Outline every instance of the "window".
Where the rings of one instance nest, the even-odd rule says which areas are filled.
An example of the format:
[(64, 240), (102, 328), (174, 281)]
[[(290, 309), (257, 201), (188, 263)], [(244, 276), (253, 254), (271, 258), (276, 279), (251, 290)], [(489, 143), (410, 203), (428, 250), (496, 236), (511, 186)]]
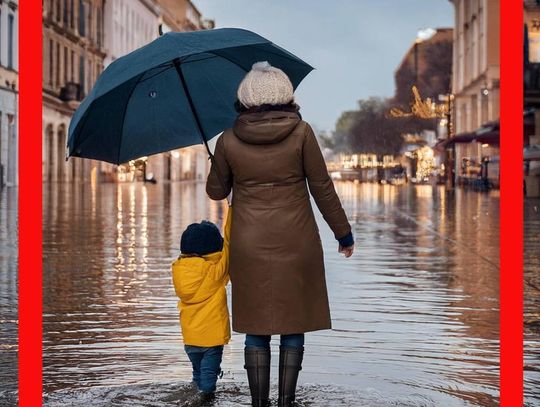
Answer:
[(14, 32), (14, 15), (10, 13), (8, 21), (8, 68), (13, 69), (13, 54), (14, 40), (13, 36)]
[(56, 0), (56, 21), (59, 22), (60, 22), (62, 17), (61, 8), (61, 0)]
[(529, 56), (529, 62), (534, 63), (540, 63), (540, 20), (534, 18), (528, 25), (528, 34)]
[(102, 20), (103, 18), (102, 13), (100, 8), (98, 8), (97, 11), (97, 41), (98, 47), (101, 47), (102, 43)]
[(57, 63), (56, 70), (56, 81), (55, 85), (56, 87), (60, 86), (60, 69), (61, 65), (60, 63), (61, 59), (60, 54), (60, 44), (58, 43), (56, 43), (56, 65)]
[(74, 0), (70, 0), (70, 28), (74, 29), (75, 20), (74, 11), (75, 3), (74, 5)]
[(93, 66), (91, 61), (87, 61), (88, 65), (86, 72), (86, 77), (87, 83), (85, 88), (89, 93), (92, 86), (93, 70)]
[(79, 59), (79, 84), (81, 88), (81, 91), (84, 95), (85, 87), (85, 60), (84, 56), (81, 55)]
[(87, 21), (86, 25), (87, 35), (89, 39), (94, 40), (94, 31), (92, 25), (93, 20), (92, 19), (92, 13), (93, 9), (91, 4), (89, 5), (88, 6), (87, 17)]
[(50, 40), (49, 43), (49, 85), (52, 85), (54, 74), (54, 47), (53, 40)]
[(69, 69), (68, 52), (68, 48), (66, 47), (64, 47), (64, 86), (69, 80), (69, 75), (68, 77)]
[(68, 25), (68, 0), (64, 0), (63, 11), (63, 22), (65, 27), (69, 26)]
[(70, 63), (71, 73), (71, 81), (74, 82), (75, 82), (75, 53), (72, 49), (71, 54), (71, 59)]
[(85, 35), (85, 7), (84, 2), (83, 0), (79, 0), (79, 33), (83, 38)]

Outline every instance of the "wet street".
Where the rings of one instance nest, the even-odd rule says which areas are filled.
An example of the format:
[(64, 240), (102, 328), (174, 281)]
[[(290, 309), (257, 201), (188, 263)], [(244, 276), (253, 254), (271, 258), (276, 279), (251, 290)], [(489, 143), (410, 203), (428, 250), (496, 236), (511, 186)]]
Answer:
[[(327, 277), (334, 329), (307, 334), (305, 363), (300, 379), (299, 400), (306, 406), (498, 406), (498, 192), (485, 194), (427, 186), (395, 186), (346, 182), (336, 185), (356, 234), (356, 253), (348, 260), (336, 253), (336, 243), (330, 231), (316, 211), (326, 255)], [(44, 314), (43, 319), (45, 406), (151, 406), (190, 405), (190, 365), (182, 349), (175, 298), (170, 276), (170, 264), (177, 255), (180, 233), (190, 223), (205, 218), (221, 224), (226, 209), (225, 204), (208, 201), (202, 183), (151, 184), (103, 184), (96, 187), (61, 184), (44, 186), (43, 211)], [(540, 404), (540, 343), (539, 220), (538, 201), (527, 200), (526, 211), (526, 366), (527, 406)], [(15, 369), (16, 316), (15, 311), (16, 277), (16, 224), (11, 215), (17, 201), (2, 194), (2, 280), (0, 302), (2, 313), (2, 384), (17, 384), (6, 370)], [(225, 374), (218, 387), (216, 406), (250, 405), (244, 370), (242, 335), (235, 335), (225, 350), (223, 366)], [(274, 385), (277, 360), (274, 354)]]
[(525, 202), (524, 215), (525, 220), (524, 231), (524, 332), (525, 342), (524, 346), (525, 370), (525, 383), (526, 401), (530, 401), (531, 406), (540, 406), (540, 199), (527, 199)]
[(17, 260), (18, 256), (17, 201), (18, 188), (5, 187), (0, 189), (0, 405), (2, 405), (3, 394), (14, 392), (17, 388), (17, 337), (18, 333), (17, 316), (17, 297), (18, 289), (17, 280), (18, 264)]
[[(328, 285), (333, 317), (333, 330), (308, 334), (305, 365), (301, 377), (305, 405), (428, 406), (498, 405), (498, 196), (459, 191), (451, 195), (442, 188), (427, 186), (394, 187), (369, 184), (344, 183), (336, 185), (355, 230), (358, 246), (353, 258), (346, 260), (338, 255), (332, 234), (318, 215), (326, 257)], [(178, 385), (190, 379), (190, 364), (182, 350), (175, 299), (168, 267), (177, 254), (181, 231), (190, 223), (205, 218), (221, 224), (226, 207), (207, 200), (203, 183), (177, 183), (161, 185), (130, 184), (70, 187), (59, 183), (44, 192), (44, 383), (47, 405), (85, 405), (89, 398), (110, 405), (182, 405), (188, 392)], [(237, 334), (226, 348), (223, 365), (225, 375), (218, 398), (219, 405), (247, 405), (242, 336)]]

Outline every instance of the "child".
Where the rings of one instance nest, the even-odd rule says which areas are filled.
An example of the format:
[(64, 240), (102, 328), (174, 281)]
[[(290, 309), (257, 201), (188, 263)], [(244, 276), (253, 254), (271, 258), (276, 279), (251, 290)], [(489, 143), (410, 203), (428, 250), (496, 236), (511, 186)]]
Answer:
[(223, 240), (217, 226), (208, 221), (192, 224), (183, 232), (181, 239), (181, 255), (172, 265), (173, 281), (176, 293), (179, 298), (180, 321), (186, 352), (193, 366), (193, 380), (204, 397), (211, 398), (216, 387), (217, 378), (221, 371), (220, 367), (224, 345), (228, 343), (230, 338), (230, 327), (225, 285), (229, 282), (228, 268), (229, 264), (229, 244), (232, 210), (229, 206)]

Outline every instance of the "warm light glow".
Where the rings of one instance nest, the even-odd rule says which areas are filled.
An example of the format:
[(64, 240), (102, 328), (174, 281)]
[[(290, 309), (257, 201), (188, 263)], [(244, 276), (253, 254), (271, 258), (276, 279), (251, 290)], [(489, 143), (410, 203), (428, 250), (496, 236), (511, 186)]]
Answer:
[(398, 108), (392, 108), (390, 111), (390, 116), (395, 117), (409, 117), (413, 116), (426, 119), (435, 118), (446, 118), (449, 113), (449, 108), (448, 103), (437, 104), (432, 101), (431, 98), (422, 99), (417, 86), (412, 86), (412, 92), (414, 96), (414, 101), (411, 105), (411, 112), (406, 112)]
[(489, 144), (485, 143), (481, 145), (483, 146), (481, 147), (485, 148), (489, 147)]
[(175, 157), (176, 159), (180, 157), (180, 153), (177, 151), (172, 151), (172, 153), (171, 153), (174, 159)]
[(420, 180), (426, 179), (431, 175), (433, 170), (435, 166), (433, 149), (427, 146), (418, 149), (414, 153), (417, 159), (417, 163), (416, 178)]

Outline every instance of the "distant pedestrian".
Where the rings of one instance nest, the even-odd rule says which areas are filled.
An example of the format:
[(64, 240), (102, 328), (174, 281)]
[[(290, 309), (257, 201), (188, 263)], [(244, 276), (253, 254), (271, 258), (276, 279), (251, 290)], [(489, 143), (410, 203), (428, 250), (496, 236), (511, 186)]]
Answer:
[(179, 299), (180, 321), (185, 349), (193, 368), (193, 381), (205, 399), (212, 398), (216, 387), (216, 382), (221, 371), (223, 347), (230, 339), (230, 325), (225, 286), (229, 280), (229, 242), (232, 212), (229, 207), (223, 240), (218, 227), (207, 220), (189, 225), (181, 236), (181, 254), (172, 266), (174, 288)]
[(323, 157), (311, 127), (301, 119), (299, 108), (294, 102), (293, 86), (285, 73), (265, 62), (258, 62), (239, 85), (237, 106), (240, 113), (232, 129), (226, 130), (217, 142), (213, 162), (207, 183), (207, 193), (211, 199), (220, 200), (228, 196), (232, 188), (235, 219), (231, 231), (230, 269), (232, 286), (233, 330), (246, 334), (245, 347), (245, 361), (253, 406), (267, 406), (269, 401), (270, 357), (270, 339), (273, 334), (281, 334), (278, 406), (294, 406), (296, 385), (304, 354), (304, 332), (331, 328), (321, 240), (310, 202), (311, 194), (339, 243), (339, 251), (347, 257), (352, 256), (354, 244), (351, 228), (328, 173)]

